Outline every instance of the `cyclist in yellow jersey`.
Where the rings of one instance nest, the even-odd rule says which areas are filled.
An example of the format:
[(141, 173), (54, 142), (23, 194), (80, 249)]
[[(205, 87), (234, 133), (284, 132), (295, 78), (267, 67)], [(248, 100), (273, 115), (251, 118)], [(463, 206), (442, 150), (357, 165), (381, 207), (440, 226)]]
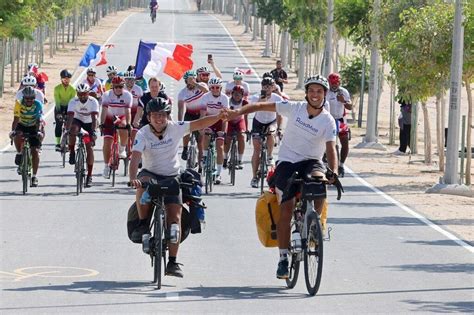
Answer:
[(66, 68), (60, 72), (61, 84), (57, 85), (54, 89), (55, 109), (55, 136), (56, 144), (55, 148), (58, 152), (61, 150), (60, 141), (62, 134), (62, 126), (66, 119), (67, 113), (67, 108), (70, 100), (76, 96), (75, 88), (70, 85), (70, 80), (72, 75)]
[(41, 127), (43, 116), (43, 104), (35, 99), (35, 90), (31, 87), (25, 87), (22, 92), (23, 96), (21, 100), (16, 100), (14, 111), (14, 118), (12, 124), (10, 135), (14, 142), (17, 153), (15, 157), (15, 164), (20, 166), (22, 159), (22, 154), (21, 154), (24, 142), (23, 134), (37, 134), (37, 136), (28, 139), (31, 147), (33, 172), (30, 186), (35, 187), (39, 184), (36, 176), (39, 165), (39, 153), (43, 137), (42, 126)]
[(112, 87), (112, 80), (116, 75), (117, 77), (118, 68), (112, 65), (107, 67), (106, 71), (108, 78), (106, 81), (104, 86), (106, 91), (110, 90)]

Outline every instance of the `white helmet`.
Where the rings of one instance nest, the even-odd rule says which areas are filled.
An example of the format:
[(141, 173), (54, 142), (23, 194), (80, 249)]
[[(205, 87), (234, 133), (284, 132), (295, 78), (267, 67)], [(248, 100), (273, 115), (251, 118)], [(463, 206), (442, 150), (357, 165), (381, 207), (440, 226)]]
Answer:
[(209, 87), (210, 86), (212, 85), (216, 85), (221, 86), (222, 82), (222, 80), (216, 77), (211, 78), (208, 82)]
[(131, 71), (125, 71), (123, 76), (125, 80), (126, 79), (135, 79), (135, 75), (133, 70), (129, 70)]
[(118, 71), (117, 67), (116, 67), (112, 65), (111, 65), (107, 67), (106, 71), (107, 75), (114, 73), (116, 74)]
[(84, 83), (79, 84), (76, 88), (76, 91), (80, 93), (87, 92), (91, 91), (90, 90), (90, 87), (86, 84)]
[(92, 73), (96, 74), (96, 69), (94, 67), (91, 67), (87, 68), (86, 74), (87, 73)]
[(165, 84), (162, 82), (161, 81), (160, 88), (160, 92), (165, 92), (166, 88)]
[(304, 86), (306, 90), (310, 84), (316, 84), (321, 85), (327, 92), (329, 89), (329, 84), (327, 80), (324, 76), (318, 75), (308, 77), (304, 82)]
[(35, 77), (33, 76), (25, 76), (21, 81), (21, 85), (26, 86), (31, 86), (33, 87), (37, 85), (37, 81)]
[(208, 67), (207, 66), (203, 66), (203, 67), (198, 68), (196, 71), (197, 74), (204, 73), (210, 73), (210, 71)]
[(239, 70), (236, 69), (233, 74), (233, 79), (236, 80), (242, 80), (243, 74), (243, 72)]
[(38, 64), (34, 63), (29, 63), (27, 67), (28, 71), (31, 71), (33, 67), (34, 68), (39, 68)]

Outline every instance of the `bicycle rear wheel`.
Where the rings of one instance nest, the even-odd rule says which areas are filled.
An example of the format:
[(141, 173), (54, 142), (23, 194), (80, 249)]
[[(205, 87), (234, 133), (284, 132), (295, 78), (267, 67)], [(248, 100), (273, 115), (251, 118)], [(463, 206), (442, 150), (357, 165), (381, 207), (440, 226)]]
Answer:
[(300, 265), (300, 261), (298, 258), (298, 254), (294, 253), (293, 253), (290, 258), (289, 265), (289, 276), (287, 280), (286, 278), (286, 283), (288, 288), (294, 288), (297, 282), (299, 273)]
[[(323, 258), (323, 243), (322, 230), (320, 220), (317, 214), (313, 211), (308, 218), (306, 243), (304, 247), (304, 258), (305, 280), (308, 293), (313, 296), (318, 292), (322, 276)], [(307, 211), (311, 211), (312, 207), (308, 207)]]
[(155, 206), (154, 225), (154, 235), (153, 233), (154, 241), (153, 263), (154, 271), (154, 281), (157, 285), (157, 289), (161, 289), (162, 279), (162, 274), (163, 260), (163, 250), (164, 228), (164, 222), (163, 217), (159, 208)]
[(235, 175), (237, 163), (237, 145), (235, 140), (232, 140), (230, 160), (229, 164), (229, 168), (231, 180), (231, 185), (235, 185)]

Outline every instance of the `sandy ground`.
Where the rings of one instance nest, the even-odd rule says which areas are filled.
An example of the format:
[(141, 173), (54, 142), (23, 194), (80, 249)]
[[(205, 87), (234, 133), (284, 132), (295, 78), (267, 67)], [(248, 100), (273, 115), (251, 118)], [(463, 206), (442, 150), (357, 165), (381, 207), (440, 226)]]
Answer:
[[(362, 142), (362, 137), (365, 133), (365, 116), (362, 128), (352, 127), (352, 139), (350, 143), (350, 152), (346, 165), (368, 182), (408, 207), (425, 216), (435, 223), (439, 224), (462, 239), (472, 244), (474, 240), (474, 230), (472, 226), (474, 219), (474, 198), (449, 195), (433, 194), (426, 194), (425, 190), (438, 182), (443, 173), (438, 171), (438, 156), (434, 154), (436, 150), (435, 141), (435, 105), (434, 100), (430, 100), (428, 107), (432, 123), (433, 155), (433, 164), (429, 165), (424, 165), (423, 132), (419, 136), (419, 155), (396, 156), (392, 154), (399, 146), (389, 146), (388, 130), (390, 113), (390, 86), (385, 85), (379, 108), (379, 136), (378, 141), (386, 147), (386, 151), (381, 151), (370, 149), (355, 149), (354, 146)], [(242, 51), (259, 75), (271, 70), (275, 67), (276, 58), (263, 58), (264, 40), (252, 41), (252, 33), (244, 34), (244, 27), (239, 25), (230, 16), (216, 15), (227, 28)], [(289, 82), (285, 87), (285, 92), (293, 99), (303, 99), (304, 91), (295, 89), (297, 82), (295, 71), (286, 69), (289, 76)], [(467, 114), (467, 100), (464, 89), (462, 114)], [(419, 130), (423, 129), (422, 116), (420, 108)], [(398, 128), (396, 134), (396, 142), (398, 145)], [(367, 107), (367, 98), (364, 106)], [(474, 173), (473, 167), (470, 174)], [(397, 105), (397, 117), (399, 112)]]
[[(381, 100), (379, 112), (379, 142), (386, 147), (387, 151), (378, 151), (370, 149), (355, 149), (354, 146), (361, 142), (361, 137), (365, 132), (365, 125), (360, 129), (352, 126), (353, 138), (351, 142), (351, 150), (346, 165), (368, 182), (400, 202), (430, 219), (461, 238), (467, 242), (474, 243), (474, 230), (472, 226), (474, 219), (474, 198), (447, 195), (431, 194), (426, 194), (425, 190), (438, 182), (443, 173), (438, 171), (437, 163), (438, 159), (437, 155), (433, 155), (433, 165), (425, 165), (423, 161), (423, 147), (421, 141), (419, 147), (420, 155), (395, 156), (391, 154), (398, 146), (388, 146), (389, 94), (389, 89), (386, 85)], [(91, 42), (102, 43), (111, 35), (116, 28), (126, 17), (137, 9), (119, 12), (115, 15), (111, 15), (103, 19), (93, 29), (80, 37), (76, 51), (73, 45), (69, 44), (50, 60), (49, 56), (48, 47), (46, 47), (45, 62), (40, 69), (46, 72), (50, 79), (47, 88), (47, 98), (53, 100), (53, 88), (59, 81), (59, 73), (62, 68), (75, 69), (80, 58), (86, 46)], [(260, 75), (274, 68), (276, 58), (261, 58), (264, 42), (260, 40), (252, 41), (251, 34), (243, 34), (244, 28), (228, 16), (216, 15), (227, 28), (244, 54)], [(0, 144), (2, 148), (8, 143), (8, 132), (11, 126), (13, 103), (13, 96), (18, 86), (9, 87), (9, 70), (7, 67), (5, 75), (7, 87), (4, 96), (0, 100)], [(301, 99), (304, 95), (303, 91), (295, 89), (297, 80), (294, 71), (288, 71), (290, 82), (286, 85), (285, 92), (289, 94), (292, 99)], [(434, 103), (432, 99), (427, 106), (434, 121)], [(463, 102), (464, 113), (467, 105), (464, 95)], [(423, 129), (421, 116), (419, 128)], [(435, 142), (435, 131), (432, 136)], [(74, 79), (80, 71), (76, 71)]]

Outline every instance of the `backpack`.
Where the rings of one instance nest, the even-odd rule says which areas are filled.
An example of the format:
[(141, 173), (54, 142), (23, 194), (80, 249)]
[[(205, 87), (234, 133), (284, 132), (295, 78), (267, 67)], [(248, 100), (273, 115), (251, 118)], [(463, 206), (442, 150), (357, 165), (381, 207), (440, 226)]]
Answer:
[(189, 218), (190, 232), (193, 234), (200, 233), (202, 232), (201, 225), (205, 219), (205, 209), (206, 207), (201, 197), (202, 195), (202, 186), (201, 175), (193, 169), (186, 169), (181, 175), (181, 182), (192, 183), (196, 183), (191, 187), (182, 187), (182, 196), (183, 206), (185, 203), (188, 207), (190, 216)]
[(265, 191), (258, 199), (256, 205), (255, 214), (256, 224), (258, 236), (260, 241), (264, 247), (277, 247), (278, 243), (276, 230), (276, 226), (279, 220), (280, 215), (280, 211), (279, 206), (277, 199), (276, 194), (272, 193), (269, 191)]

